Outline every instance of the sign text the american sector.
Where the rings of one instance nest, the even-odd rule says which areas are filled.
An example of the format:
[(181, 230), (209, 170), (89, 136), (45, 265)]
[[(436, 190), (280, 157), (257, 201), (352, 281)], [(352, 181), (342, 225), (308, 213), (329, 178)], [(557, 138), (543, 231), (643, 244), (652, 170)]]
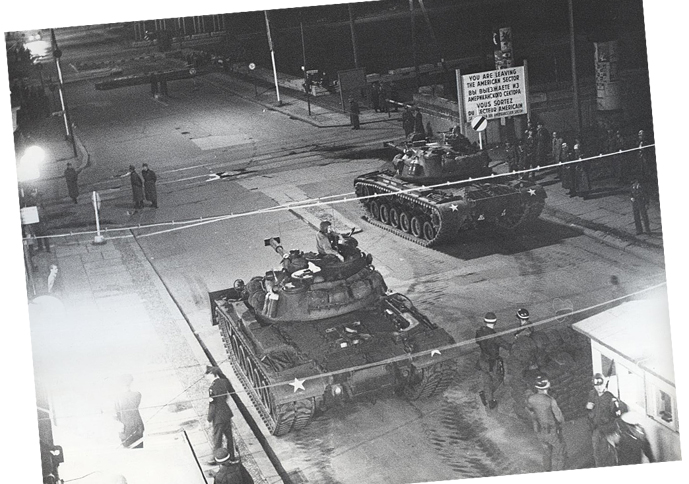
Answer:
[(524, 73), (524, 67), (515, 67), (466, 75), (462, 76), (464, 107), (467, 120), (479, 115), (491, 119), (513, 116), (526, 113), (526, 95)]

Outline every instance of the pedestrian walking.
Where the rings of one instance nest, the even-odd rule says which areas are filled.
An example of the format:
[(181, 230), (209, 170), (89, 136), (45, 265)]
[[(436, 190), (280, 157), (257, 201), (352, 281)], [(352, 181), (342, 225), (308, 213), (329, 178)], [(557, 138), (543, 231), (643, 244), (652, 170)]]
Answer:
[(115, 402), (115, 418), (121, 425), (121, 429), (119, 435), (122, 446), (126, 448), (143, 448), (144, 424), (139, 411), (142, 396), (140, 392), (131, 390), (133, 379), (131, 374), (122, 375), (120, 382), (122, 389), (118, 395)]
[(157, 201), (157, 194), (156, 185), (157, 177), (154, 171), (149, 168), (145, 162), (142, 166), (141, 175), (142, 173), (144, 188), (144, 196), (147, 201), (151, 202), (153, 208), (158, 208)]
[(621, 414), (620, 405), (618, 399), (607, 390), (607, 379), (600, 373), (596, 373), (593, 377), (592, 382), (594, 389), (589, 392), (586, 408), (588, 411), (589, 424), (592, 431), (592, 441), (594, 462), (596, 467), (601, 467), (616, 465), (616, 455), (615, 450), (609, 439), (616, 429), (616, 420)]
[(635, 226), (637, 235), (641, 235), (644, 231), (649, 234), (651, 233), (648, 213), (649, 197), (644, 183), (635, 179), (632, 183), (630, 192)]
[(551, 151), (552, 163), (556, 164), (560, 162), (561, 160), (562, 149), (562, 145), (564, 141), (562, 137), (561, 137), (557, 131), (553, 131), (552, 135), (551, 144)]
[(562, 433), (562, 426), (565, 421), (564, 417), (555, 399), (547, 393), (551, 382), (542, 374), (536, 378), (535, 385), (536, 393), (527, 398), (526, 409), (531, 416), (534, 430), (543, 448), (543, 466), (545, 471), (556, 471), (565, 469), (566, 449), (565, 443)]
[(482, 388), (479, 392), (480, 399), (484, 406), (488, 405), (492, 410), (499, 404), (495, 398), (495, 392), (503, 382), (505, 372), (503, 360), (500, 355), (500, 348), (510, 349), (512, 345), (501, 337), (495, 336), (496, 332), (494, 329), (497, 319), (496, 315), (489, 311), (484, 317), (484, 325), (476, 331), (476, 335), (477, 343), (480, 348), (480, 354), (476, 364), (475, 368), (481, 372), (481, 378)]
[(77, 204), (77, 199), (79, 194), (78, 181), (78, 177), (79, 171), (73, 168), (72, 164), (68, 162), (64, 171), (64, 175), (67, 185), (68, 193), (74, 204)]
[(617, 430), (612, 436), (612, 442), (615, 448), (617, 459), (617, 465), (641, 464), (645, 458), (652, 463), (656, 461), (649, 441), (641, 424), (641, 417), (634, 412), (626, 411), (617, 422)]
[(219, 464), (220, 468), (214, 478), (214, 484), (253, 484), (253, 479), (238, 458), (236, 459), (231, 458), (229, 453), (225, 448), (221, 448), (214, 451), (214, 457), (215, 463)]
[(405, 134), (405, 139), (409, 137), (414, 131), (414, 115), (409, 105), (405, 105), (404, 110), (402, 114), (402, 124)]
[(360, 129), (360, 118), (359, 120), (360, 108), (358, 103), (352, 96), (349, 99), (350, 123), (354, 131)]
[[(232, 430), (232, 420), (233, 414), (227, 402), (227, 399), (231, 390), (230, 383), (218, 367), (207, 367), (205, 375), (210, 384), (209, 391), (209, 403), (207, 419), (208, 426), (212, 426), (212, 431), (213, 447), (214, 451), (223, 448), (223, 437), (226, 441), (226, 448), (231, 459), (235, 460), (235, 451)], [(208, 464), (214, 464), (214, 461)]]
[(130, 180), (131, 182), (134, 206), (135, 209), (143, 208), (144, 204), (143, 203), (144, 197), (143, 186), (143, 182), (141, 178), (135, 169), (134, 165), (129, 165), (130, 175)]

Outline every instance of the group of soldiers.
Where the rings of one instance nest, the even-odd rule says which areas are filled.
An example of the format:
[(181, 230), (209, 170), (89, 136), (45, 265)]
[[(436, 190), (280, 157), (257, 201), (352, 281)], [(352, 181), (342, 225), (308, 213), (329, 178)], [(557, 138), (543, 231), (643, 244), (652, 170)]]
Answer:
[[(503, 382), (505, 375), (505, 366), (500, 353), (501, 348), (515, 355), (527, 355), (523, 358), (510, 358), (515, 367), (508, 370), (510, 375), (533, 382), (527, 393), (525, 408), (531, 418), (534, 431), (543, 448), (543, 466), (546, 471), (565, 470), (567, 454), (563, 430), (565, 419), (555, 399), (549, 393), (551, 383), (546, 374), (539, 369), (539, 362), (534, 356), (535, 343), (532, 337), (535, 333), (528, 310), (521, 308), (516, 311), (519, 327), (511, 341), (494, 330), (498, 317), (492, 312), (485, 313), (483, 326), (476, 331), (476, 341), (481, 350), (476, 364), (481, 376), (481, 388), (479, 396), (484, 406), (494, 410), (498, 405), (496, 392)], [(607, 378), (600, 373), (596, 373), (591, 380), (593, 388), (589, 393), (586, 405), (595, 466), (600, 467), (641, 463), (645, 455), (649, 462), (654, 462), (654, 457), (648, 440), (641, 425), (640, 417), (630, 410), (609, 391)]]

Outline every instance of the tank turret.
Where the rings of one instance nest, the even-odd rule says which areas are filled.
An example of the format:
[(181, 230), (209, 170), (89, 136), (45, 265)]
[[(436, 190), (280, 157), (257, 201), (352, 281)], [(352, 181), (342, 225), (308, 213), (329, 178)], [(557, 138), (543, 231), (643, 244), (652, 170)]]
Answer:
[(361, 251), (352, 236), (344, 236), (338, 248), (345, 260), (297, 250), (285, 251), (278, 236), (265, 240), (265, 245), (273, 248), (281, 258), (279, 267), (253, 277), (246, 284), (238, 278), (232, 288), (209, 293), (214, 326), (218, 324), (233, 369), (270, 432), (279, 435), (302, 429), (314, 416), (317, 409), (324, 410), (374, 392), (389, 391), (412, 400), (435, 395), (444, 391), (454, 379), (459, 348), (452, 347), (454, 339), (414, 306), (410, 299), (401, 294), (388, 291), (382, 275), (374, 268), (372, 256)]

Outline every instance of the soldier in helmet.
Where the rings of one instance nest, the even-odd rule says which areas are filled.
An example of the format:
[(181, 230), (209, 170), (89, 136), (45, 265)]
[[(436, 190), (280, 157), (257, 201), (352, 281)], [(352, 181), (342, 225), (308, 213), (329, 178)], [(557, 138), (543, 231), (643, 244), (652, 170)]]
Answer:
[(476, 369), (480, 370), (482, 381), (482, 390), (478, 393), (484, 406), (488, 405), (493, 410), (498, 404), (494, 394), (504, 380), (504, 364), (500, 354), (500, 348), (510, 349), (512, 345), (501, 337), (495, 336), (496, 332), (494, 329), (497, 319), (496, 315), (492, 312), (487, 312), (484, 318), (484, 326), (478, 329), (476, 333), (477, 344), (480, 346), (480, 354), (476, 364)]
[(640, 424), (641, 420), (640, 416), (634, 412), (629, 411), (622, 414), (617, 423), (617, 431), (611, 435), (611, 442), (615, 447), (617, 458), (617, 465), (626, 465), (642, 463), (644, 455), (652, 464), (655, 460), (648, 438)]
[(331, 222), (325, 220), (320, 223), (319, 231), (316, 236), (317, 253), (323, 256), (330, 255), (335, 257), (342, 262), (344, 261), (344, 256), (337, 251), (334, 247), (337, 247), (339, 234), (333, 230)]
[(538, 347), (532, 337), (534, 330), (532, 324), (529, 320), (530, 315), (528, 310), (520, 307), (515, 314), (519, 322), (520, 329), (515, 332), (514, 339), (510, 352), (509, 366), (510, 374), (522, 378), (528, 379), (529, 383), (524, 383), (525, 386), (530, 386), (532, 380), (535, 376), (531, 370), (537, 371)]
[(592, 430), (592, 436), (593, 454), (596, 467), (612, 466), (616, 464), (616, 457), (614, 448), (611, 444), (609, 437), (616, 431), (616, 420), (621, 414), (620, 406), (618, 399), (607, 390), (607, 379), (600, 373), (596, 373), (593, 377), (592, 382), (594, 389), (589, 392), (588, 400), (586, 405), (590, 426)]
[(564, 417), (555, 399), (548, 394), (550, 383), (546, 375), (539, 375), (534, 384), (536, 392), (527, 398), (526, 409), (531, 416), (534, 430), (543, 447), (543, 465), (545, 471), (555, 471), (564, 469), (566, 452), (565, 444), (562, 434), (562, 426), (564, 422)]

